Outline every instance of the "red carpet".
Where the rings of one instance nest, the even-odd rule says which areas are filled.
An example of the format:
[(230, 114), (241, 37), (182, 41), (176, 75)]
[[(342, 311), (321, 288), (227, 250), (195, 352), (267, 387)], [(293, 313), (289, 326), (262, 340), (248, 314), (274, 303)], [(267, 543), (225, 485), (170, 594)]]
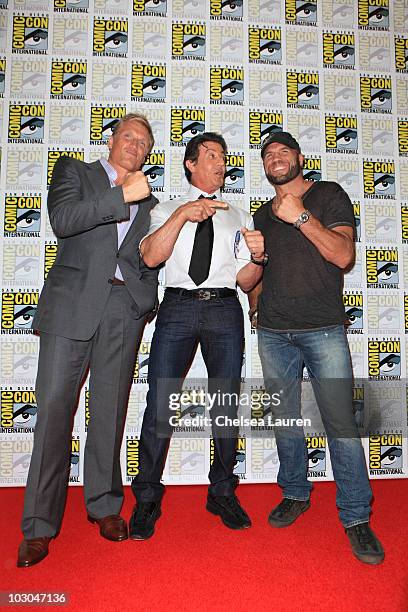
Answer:
[[(86, 521), (81, 488), (71, 488), (61, 534), (50, 546), (50, 555), (39, 565), (26, 569), (15, 568), (17, 547), (21, 538), (19, 527), (23, 498), (23, 489), (1, 489), (1, 520), (2, 566), (0, 591), (62, 591), (70, 593), (70, 604), (63, 609), (102, 612), (127, 610), (206, 611), (222, 610), (292, 612), (408, 612), (408, 482), (404, 480), (372, 481), (375, 498), (372, 525), (383, 543), (386, 553), (385, 562), (379, 566), (365, 566), (352, 556), (347, 538), (338, 520), (335, 505), (335, 488), (333, 483), (316, 483), (312, 498), (312, 507), (291, 528), (273, 529), (265, 522), (269, 511), (281, 499), (277, 485), (246, 485), (239, 488), (239, 497), (252, 519), (253, 527), (243, 532), (234, 532), (224, 527), (219, 519), (205, 511), (206, 488), (201, 486), (168, 486), (162, 513), (153, 539), (143, 542), (110, 543), (100, 537), (97, 528)], [(133, 502), (128, 486), (123, 516), (129, 517)], [(53, 609), (23, 606), (23, 610)]]

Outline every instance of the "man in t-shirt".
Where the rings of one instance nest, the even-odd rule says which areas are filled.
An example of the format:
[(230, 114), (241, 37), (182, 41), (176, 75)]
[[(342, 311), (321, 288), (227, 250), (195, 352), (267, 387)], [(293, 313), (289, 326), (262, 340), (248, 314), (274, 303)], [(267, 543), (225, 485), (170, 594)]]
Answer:
[(160, 204), (151, 216), (150, 232), (140, 243), (140, 251), (146, 266), (155, 267), (165, 262), (165, 295), (160, 307), (151, 347), (149, 363), (149, 389), (139, 444), (139, 472), (131, 483), (137, 502), (129, 524), (131, 540), (143, 540), (152, 536), (160, 514), (164, 487), (161, 482), (171, 430), (169, 426), (169, 398), (180, 391), (182, 381), (188, 370), (198, 342), (208, 373), (208, 392), (222, 398), (211, 407), (212, 431), (214, 442), (214, 456), (209, 474), (210, 483), (206, 507), (209, 512), (219, 516), (225, 525), (232, 529), (250, 528), (251, 522), (235, 494), (238, 479), (233, 473), (236, 456), (236, 428), (223, 428), (223, 421), (217, 422), (217, 417), (237, 418), (237, 404), (233, 398), (239, 396), (244, 337), (243, 314), (236, 290), (237, 283), (243, 291), (249, 291), (259, 282), (266, 259), (262, 234), (254, 230), (251, 216), (243, 210), (221, 200), (220, 189), (224, 182), (227, 146), (222, 135), (209, 132), (196, 135), (187, 143), (183, 165), (190, 187), (184, 196)]
[[(257, 317), (259, 349), (266, 389), (270, 395), (279, 391), (281, 403), (273, 408), (274, 419), (301, 419), (301, 386), (303, 365), (306, 366), (327, 435), (333, 472), (337, 487), (337, 503), (340, 518), (351, 544), (354, 555), (362, 562), (374, 564), (382, 562), (384, 554), (381, 544), (369, 526), (371, 492), (363, 450), (356, 426), (352, 404), (352, 372), (349, 348), (344, 329), (345, 317), (342, 295), (343, 270), (352, 264), (354, 257), (354, 217), (350, 199), (337, 183), (324, 181), (313, 183), (304, 179), (302, 172), (304, 157), (296, 140), (288, 132), (276, 132), (266, 139), (261, 151), (266, 177), (275, 188), (276, 196), (260, 208), (254, 216), (255, 227), (265, 236), (265, 249), (270, 255), (270, 264), (265, 268), (263, 280), (250, 295), (250, 316), (254, 325)], [(277, 482), (283, 490), (283, 501), (269, 514), (269, 523), (275, 527), (289, 527), (310, 505), (311, 483), (307, 480), (308, 458), (303, 427), (279, 427), (274, 428), (280, 464)]]

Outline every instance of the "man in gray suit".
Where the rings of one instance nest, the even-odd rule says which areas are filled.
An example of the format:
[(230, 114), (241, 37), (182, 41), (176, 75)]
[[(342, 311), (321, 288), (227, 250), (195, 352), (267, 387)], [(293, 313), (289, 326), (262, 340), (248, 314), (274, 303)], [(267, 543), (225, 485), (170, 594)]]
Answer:
[(147, 314), (154, 308), (157, 296), (157, 272), (145, 266), (138, 253), (138, 244), (149, 228), (150, 211), (157, 201), (150, 193), (148, 182), (141, 168), (154, 143), (151, 127), (144, 116), (134, 113), (126, 116), (117, 123), (108, 142), (109, 158), (89, 164), (64, 156), (55, 165), (48, 198), (48, 209), (51, 225), (58, 240), (58, 254), (44, 286), (32, 328), (40, 333), (40, 351), (36, 387), (38, 418), (34, 436), (34, 445), (26, 489), (22, 529), (25, 538), (19, 548), (17, 567), (28, 567), (42, 560), (48, 553), (49, 541), (58, 534), (64, 510), (70, 462), (70, 442), (73, 419), (79, 392), (88, 368), (90, 372), (90, 420), (85, 449), (84, 472), (84, 490), (88, 519), (99, 526), (100, 534), (109, 540), (118, 541), (128, 538), (127, 525), (119, 514), (124, 499), (120, 465), (120, 450), (128, 398), (136, 356)]

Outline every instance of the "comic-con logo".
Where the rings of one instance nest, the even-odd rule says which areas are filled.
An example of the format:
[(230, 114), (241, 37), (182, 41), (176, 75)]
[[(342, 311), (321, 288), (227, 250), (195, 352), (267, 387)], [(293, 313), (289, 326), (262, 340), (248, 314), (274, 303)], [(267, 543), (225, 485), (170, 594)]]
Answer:
[(124, 100), (127, 94), (127, 64), (122, 62), (106, 63), (99, 62), (93, 65), (92, 72), (92, 91), (90, 96), (92, 100), (100, 98), (106, 101), (111, 99)]
[(138, 475), (140, 470), (139, 449), (139, 439), (135, 437), (131, 436), (126, 436), (126, 479), (128, 482)]
[(242, 20), (243, 16), (243, 0), (210, 0), (210, 19), (236, 20)]
[(408, 244), (408, 206), (401, 206), (401, 217), (402, 237), (402, 241), (404, 244)]
[(316, 182), (321, 180), (322, 176), (322, 162), (321, 157), (306, 157), (304, 161), (303, 170), (303, 175), (304, 179)]
[(396, 194), (395, 185), (395, 162), (363, 160), (363, 172), (364, 198), (390, 199), (394, 199)]
[(403, 37), (395, 36), (395, 68), (397, 72), (402, 73), (408, 73), (408, 37)]
[(375, 113), (391, 113), (392, 109), (392, 92), (391, 77), (374, 76), (360, 76), (360, 99), (361, 111)]
[(237, 104), (242, 105), (244, 98), (244, 72), (242, 68), (220, 67), (210, 67), (210, 103), (217, 104)]
[(355, 63), (355, 37), (353, 33), (329, 32), (323, 32), (323, 66), (327, 68), (354, 69)]
[(408, 156), (408, 119), (398, 119), (398, 144), (399, 156), (404, 157)]
[(80, 469), (80, 442), (79, 438), (73, 437), (71, 441), (70, 465), (69, 482), (74, 482), (79, 483)]
[(260, 148), (265, 139), (273, 133), (283, 130), (283, 114), (280, 112), (268, 112), (250, 111), (249, 116), (249, 140), (250, 148)]
[(399, 322), (400, 316), (400, 307), (399, 296), (397, 292), (392, 293), (388, 291), (385, 293), (370, 293), (367, 297), (368, 308), (367, 313), (368, 327), (370, 331), (386, 333), (398, 333), (400, 326)]
[(391, 155), (394, 153), (393, 121), (390, 116), (382, 115), (378, 114), (373, 116), (368, 114), (364, 114), (362, 120), (362, 146), (363, 152), (369, 155), (376, 155), (380, 156)]
[(2, 430), (9, 430), (14, 433), (19, 432), (31, 432), (35, 426), (37, 418), (37, 406), (34, 390), (1, 390), (1, 426)]
[(345, 292), (343, 295), (343, 302), (345, 310), (347, 329), (347, 333), (362, 333), (364, 320), (363, 313), (363, 296), (361, 292)]
[(374, 339), (368, 339), (368, 371), (370, 380), (389, 380), (400, 379), (401, 375), (401, 343), (399, 339), (382, 340)]
[(280, 28), (271, 28), (249, 27), (249, 53), (248, 55), (250, 63), (281, 64), (282, 59), (282, 33)]
[(193, 23), (172, 23), (172, 58), (175, 59), (204, 60), (206, 52), (206, 28), (205, 24)]
[(95, 145), (106, 144), (109, 139), (112, 135), (112, 129), (118, 121), (126, 115), (126, 106), (91, 106), (90, 133), (90, 144)]
[(353, 201), (353, 210), (355, 221), (355, 227), (356, 227), (354, 239), (356, 243), (361, 241), (361, 207), (360, 202)]
[(65, 98), (84, 99), (86, 91), (87, 61), (53, 61), (51, 65), (51, 82), (50, 95), (52, 98), (63, 99)]
[(155, 191), (159, 192), (164, 190), (165, 166), (165, 152), (164, 151), (160, 152), (153, 152), (146, 158), (145, 163), (143, 167), (143, 171), (147, 178), (152, 191), (155, 192)]
[(153, 102), (164, 102), (166, 95), (166, 65), (158, 65), (134, 63), (132, 65), (131, 88), (131, 97), (132, 101)]
[(326, 477), (326, 438), (322, 436), (313, 436), (311, 437), (306, 437), (306, 441), (308, 456), (308, 477)]
[(55, 241), (53, 242), (46, 242), (44, 246), (44, 281), (48, 276), (49, 272), (53, 265), (55, 261), (57, 255), (58, 249), (58, 245)]
[(306, 1), (304, 0), (285, 0), (285, 19), (287, 24), (310, 25), (316, 26), (317, 12), (317, 0)]
[(274, 438), (269, 437), (265, 438), (252, 438), (251, 443), (251, 474), (252, 478), (259, 479), (276, 476), (279, 465), (279, 461), (277, 452), (276, 441)]
[(16, 104), (10, 103), (9, 108), (8, 142), (13, 143), (23, 142), (42, 143), (44, 136), (45, 104)]
[(402, 474), (403, 462), (402, 434), (396, 434), (388, 433), (386, 434), (369, 436), (369, 465), (370, 475), (391, 474)]
[[(246, 479), (246, 456), (247, 452), (246, 445), (246, 437), (238, 437), (236, 445), (236, 450), (234, 468), (233, 473), (241, 479)], [(214, 461), (215, 450), (213, 437), (210, 440), (210, 465), (212, 465)]]
[(35, 381), (38, 358), (38, 351), (39, 347), (37, 341), (26, 340), (22, 339), (17, 341), (4, 341), (0, 343), (1, 365), (1, 375), (4, 381), (11, 382), (17, 382), (18, 385), (32, 383)]
[(192, 478), (203, 475), (205, 468), (205, 439), (173, 438), (170, 445), (168, 460), (169, 472), (169, 477), (179, 478), (180, 476), (187, 477), (191, 476)]
[(39, 237), (41, 224), (41, 195), (5, 195), (4, 220), (4, 237), (10, 237), (22, 236), (25, 237), (32, 236)]
[(47, 187), (49, 187), (51, 182), (52, 175), (55, 164), (60, 157), (67, 156), (84, 162), (84, 150), (53, 150), (48, 150), (47, 159)]
[(16, 53), (25, 53), (46, 54), (48, 46), (48, 33), (49, 21), (48, 16), (20, 15), (13, 15), (12, 51)]
[(48, 72), (48, 60), (44, 57), (36, 57), (34, 60), (31, 56), (27, 58), (14, 58), (12, 62), (12, 70), (9, 71), (10, 77), (10, 86), (9, 84), (10, 97), (17, 97), (20, 101), (22, 98), (31, 99), (43, 99), (45, 95), (46, 85), (46, 76)]
[(177, 146), (183, 146), (193, 137), (205, 131), (205, 109), (189, 108), (171, 108), (171, 121), (170, 144)]
[(350, 117), (330, 115), (325, 115), (325, 130), (326, 152), (342, 153), (358, 153), (358, 142), (357, 121), (357, 117)]
[(127, 19), (101, 19), (94, 17), (93, 40), (93, 56), (118, 56), (122, 57), (127, 55), (128, 49), (128, 23)]
[(167, 10), (167, 0), (133, 0), (133, 13), (135, 16), (144, 15), (150, 16), (151, 15), (162, 16), (166, 16)]
[(40, 244), (38, 240), (32, 240), (26, 239), (19, 241), (6, 241), (3, 247), (3, 273), (2, 271), (3, 284), (9, 286), (13, 285), (22, 286), (27, 286), (38, 285), (39, 277)]
[(367, 287), (370, 288), (398, 288), (399, 279), (398, 260), (398, 250), (394, 247), (389, 249), (366, 249), (366, 265)]
[(1, 99), (4, 95), (5, 89), (5, 83), (6, 63), (6, 59), (4, 58), (0, 58), (0, 97)]
[(244, 154), (238, 154), (230, 153), (226, 155), (226, 170), (223, 191), (226, 193), (242, 193), (245, 187), (244, 164)]
[(292, 107), (318, 109), (319, 107), (319, 74), (311, 72), (303, 72), (287, 71), (286, 79), (287, 81), (287, 106)]
[(6, 334), (20, 334), (31, 333), (31, 325), (37, 308), (39, 296), (38, 291), (24, 292), (15, 291), (11, 292), (3, 290), (2, 296), (1, 333)]
[(140, 344), (139, 349), (136, 360), (133, 376), (133, 382), (141, 384), (142, 383), (147, 383), (149, 361), (150, 357), (151, 343), (150, 341), (142, 341)]
[(255, 199), (251, 198), (250, 201), (250, 214), (253, 215), (267, 202), (270, 200), (268, 199)]
[(14, 486), (18, 484), (24, 485), (26, 483), (27, 475), (31, 457), (33, 443), (31, 436), (21, 436), (21, 439), (11, 439), (0, 441), (0, 483)]
[(362, 29), (387, 30), (389, 27), (389, 0), (358, 0), (358, 26)]
[(87, 12), (89, 7), (89, 0), (53, 0), (54, 8), (54, 12)]

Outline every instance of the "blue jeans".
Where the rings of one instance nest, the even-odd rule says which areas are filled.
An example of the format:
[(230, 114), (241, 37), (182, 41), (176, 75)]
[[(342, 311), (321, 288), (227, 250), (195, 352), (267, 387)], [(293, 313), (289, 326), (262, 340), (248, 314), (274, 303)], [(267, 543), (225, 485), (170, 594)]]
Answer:
[[(352, 408), (352, 370), (349, 349), (343, 326), (334, 326), (317, 330), (282, 333), (258, 327), (259, 349), (266, 389), (269, 394), (280, 392), (281, 402), (272, 409), (274, 419), (301, 419), (301, 385), (303, 364), (307, 367), (322, 420), (326, 430), (333, 472), (337, 488), (336, 500), (341, 521), (346, 528), (369, 521), (371, 492), (363, 449), (358, 433)], [(307, 477), (307, 451), (303, 427), (275, 427), (275, 434), (280, 464), (277, 481), (285, 497), (298, 500), (308, 500), (312, 486)]]
[[(159, 501), (164, 494), (164, 486), (160, 481), (164, 467), (171, 431), (170, 427), (164, 436), (160, 423), (168, 419), (169, 394), (178, 392), (191, 364), (198, 342), (208, 373), (208, 391), (215, 394), (218, 390), (239, 395), (244, 342), (244, 329), (242, 309), (237, 296), (202, 301), (190, 296), (173, 294), (166, 291), (160, 306), (152, 341), (149, 364), (149, 387), (139, 446), (140, 471), (132, 482), (132, 489), (138, 502)], [(238, 479), (233, 473), (235, 463), (237, 428), (232, 428), (228, 433), (218, 430), (213, 424), (214, 459), (209, 472), (210, 485), (209, 490), (213, 495), (231, 495), (238, 483)], [(229, 407), (215, 405), (211, 411), (213, 421), (219, 412), (233, 418), (237, 416), (237, 404)]]

